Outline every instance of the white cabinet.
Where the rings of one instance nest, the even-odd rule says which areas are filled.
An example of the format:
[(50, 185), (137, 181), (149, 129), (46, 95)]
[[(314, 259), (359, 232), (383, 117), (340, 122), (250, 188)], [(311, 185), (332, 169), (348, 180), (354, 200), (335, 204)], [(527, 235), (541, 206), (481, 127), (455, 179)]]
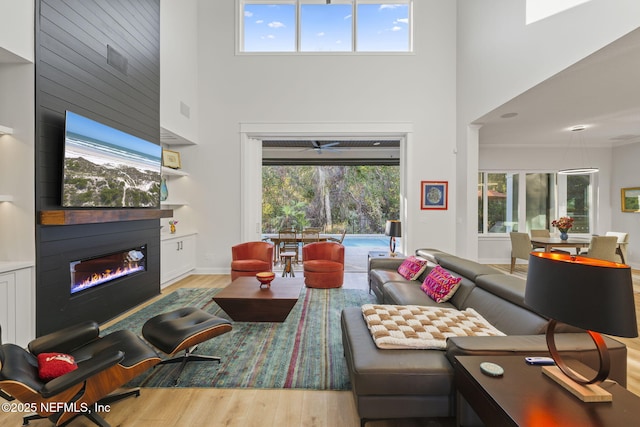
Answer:
[(186, 274), (195, 268), (196, 252), (196, 233), (189, 234), (161, 234), (161, 288), (165, 287), (178, 278)]
[(14, 343), (21, 346), (26, 346), (28, 342), (35, 338), (35, 314), (34, 303), (35, 297), (33, 275), (33, 266), (29, 263), (7, 262), (0, 262), (0, 325), (2, 329), (2, 343)]

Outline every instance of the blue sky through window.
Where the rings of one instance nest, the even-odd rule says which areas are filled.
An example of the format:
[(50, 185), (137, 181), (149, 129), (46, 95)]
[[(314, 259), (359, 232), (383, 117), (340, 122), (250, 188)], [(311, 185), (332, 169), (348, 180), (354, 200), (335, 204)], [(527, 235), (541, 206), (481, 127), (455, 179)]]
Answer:
[(301, 51), (352, 51), (352, 22), (353, 18), (351, 5), (345, 4), (333, 4), (329, 5), (315, 4), (301, 4), (301, 22)]
[[(343, 3), (331, 4), (300, 2), (300, 44), (299, 51), (308, 52), (320, 52), (353, 51), (354, 18), (352, 5)], [(356, 51), (367, 52), (409, 52), (410, 48), (409, 4), (386, 4), (382, 2), (377, 4), (358, 4), (356, 29), (357, 35)], [(273, 4), (244, 4), (244, 41), (243, 52), (296, 52), (296, 4)]]
[(245, 4), (244, 11), (244, 51), (251, 52), (292, 52), (296, 50), (295, 41), (296, 27), (295, 18), (296, 6), (292, 4), (271, 5), (257, 4)]
[(400, 4), (359, 4), (357, 14), (357, 50), (370, 52), (381, 51), (388, 52), (409, 51), (409, 16), (408, 5)]

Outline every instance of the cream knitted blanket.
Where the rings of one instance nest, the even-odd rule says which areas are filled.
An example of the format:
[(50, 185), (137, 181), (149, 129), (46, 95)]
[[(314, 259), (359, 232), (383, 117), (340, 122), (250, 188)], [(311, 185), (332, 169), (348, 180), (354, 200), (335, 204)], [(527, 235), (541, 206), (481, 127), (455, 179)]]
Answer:
[(407, 305), (389, 305), (367, 304), (362, 306), (363, 315), (377, 347), (383, 349), (446, 349), (446, 338), (456, 336), (504, 336), (505, 334), (498, 330), (473, 309), (469, 308), (463, 311), (447, 308)]

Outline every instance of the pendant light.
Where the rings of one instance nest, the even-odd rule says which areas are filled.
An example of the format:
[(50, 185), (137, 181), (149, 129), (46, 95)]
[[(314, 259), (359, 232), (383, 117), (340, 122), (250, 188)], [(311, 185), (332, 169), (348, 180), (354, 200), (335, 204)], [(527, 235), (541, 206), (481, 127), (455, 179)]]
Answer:
[[(577, 125), (568, 129), (572, 132), (578, 132), (578, 137), (577, 150), (582, 160), (582, 164), (587, 165), (587, 149), (584, 143), (580, 133), (588, 127), (585, 125)], [(596, 167), (588, 167), (580, 167), (563, 169), (558, 171), (558, 174), (567, 175), (581, 175), (594, 173), (600, 170)]]

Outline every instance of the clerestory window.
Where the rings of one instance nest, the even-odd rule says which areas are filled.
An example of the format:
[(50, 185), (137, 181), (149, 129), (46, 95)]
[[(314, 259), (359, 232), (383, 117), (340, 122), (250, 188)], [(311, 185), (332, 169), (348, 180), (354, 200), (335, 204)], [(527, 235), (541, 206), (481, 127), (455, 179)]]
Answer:
[(376, 52), (412, 52), (412, 22), (411, 18), (412, 0), (250, 0), (237, 0), (239, 5), (238, 9), (240, 13), (239, 52), (251, 53)]

